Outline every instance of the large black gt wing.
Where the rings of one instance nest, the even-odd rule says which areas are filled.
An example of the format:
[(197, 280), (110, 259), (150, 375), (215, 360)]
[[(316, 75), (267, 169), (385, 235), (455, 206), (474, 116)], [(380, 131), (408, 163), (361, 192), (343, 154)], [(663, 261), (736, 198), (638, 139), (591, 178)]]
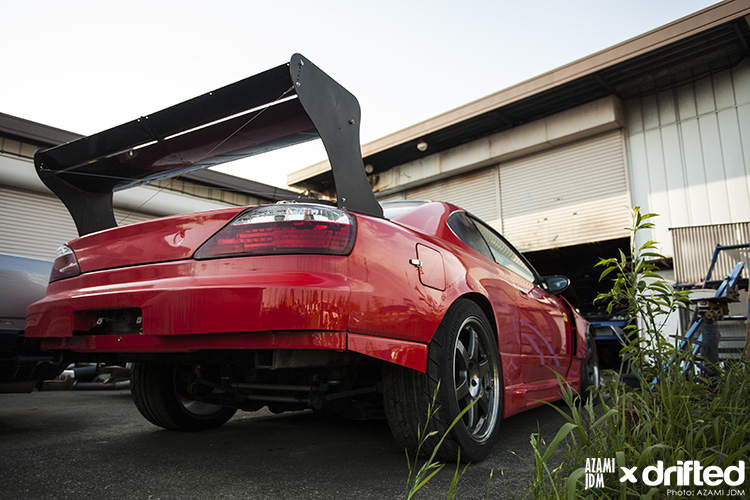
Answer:
[(73, 217), (80, 235), (116, 226), (112, 201), (113, 192), (207, 167), (320, 138), (327, 152), (334, 175), (338, 206), (359, 213), (382, 216), (382, 209), (373, 195), (365, 174), (359, 139), (360, 109), (357, 98), (300, 54), (295, 54), (288, 63), (168, 108), (102, 132), (51, 148), (36, 151), (35, 164), (39, 177), (64, 203)]

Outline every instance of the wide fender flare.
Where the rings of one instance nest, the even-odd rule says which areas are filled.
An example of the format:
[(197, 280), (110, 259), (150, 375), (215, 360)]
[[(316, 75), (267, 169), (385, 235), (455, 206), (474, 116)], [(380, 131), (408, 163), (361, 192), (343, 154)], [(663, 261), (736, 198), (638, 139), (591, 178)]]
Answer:
[(567, 310), (567, 314), (573, 319), (572, 323), (574, 331), (572, 336), (573, 346), (573, 361), (570, 366), (569, 371), (569, 377), (579, 377), (581, 372), (581, 361), (586, 357), (586, 335), (590, 328), (590, 323), (584, 317), (580, 315), (566, 299), (561, 298)]

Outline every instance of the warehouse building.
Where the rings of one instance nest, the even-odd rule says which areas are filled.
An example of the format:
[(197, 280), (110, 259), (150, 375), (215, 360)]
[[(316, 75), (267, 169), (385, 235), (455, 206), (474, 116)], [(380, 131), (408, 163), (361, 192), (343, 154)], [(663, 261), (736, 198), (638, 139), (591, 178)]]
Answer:
[[(485, 220), (521, 249), (542, 274), (567, 273), (577, 285), (577, 305), (592, 314), (592, 299), (601, 288), (594, 266), (598, 259), (630, 252), (630, 207), (659, 214), (655, 229), (639, 236), (639, 244), (650, 238), (661, 243), (665, 276), (681, 284), (702, 281), (716, 244), (750, 243), (750, 4), (745, 0), (728, 0), (599, 52), (362, 146), (363, 154), (370, 182), (379, 200), (430, 199), (453, 202)], [(335, 195), (329, 164), (322, 162), (289, 175), (289, 185)], [(721, 259), (715, 274), (727, 273), (740, 255), (736, 253)]]

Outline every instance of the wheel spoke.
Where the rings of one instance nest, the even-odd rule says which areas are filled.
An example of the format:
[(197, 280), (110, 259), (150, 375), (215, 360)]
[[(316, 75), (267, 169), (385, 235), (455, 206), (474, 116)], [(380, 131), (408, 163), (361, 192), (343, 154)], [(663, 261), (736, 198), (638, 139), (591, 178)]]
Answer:
[(469, 381), (465, 378), (457, 384), (455, 392), (457, 400), (460, 402), (469, 397)]
[(468, 354), (469, 359), (476, 361), (477, 357), (477, 334), (475, 330), (471, 326), (467, 327), (469, 335), (469, 344), (467, 348)]
[(490, 395), (488, 391), (484, 390), (481, 395), (479, 399), (475, 405), (480, 413), (484, 416), (490, 414)]
[(473, 406), (466, 411), (464, 418), (464, 422), (467, 428), (472, 433), (476, 424), (477, 416), (476, 410), (474, 406)]
[(463, 365), (460, 370), (464, 370), (468, 369), (470, 360), (470, 354), (467, 350), (463, 343), (459, 341), (456, 346), (456, 350), (458, 355), (456, 357), (456, 361), (463, 360)]

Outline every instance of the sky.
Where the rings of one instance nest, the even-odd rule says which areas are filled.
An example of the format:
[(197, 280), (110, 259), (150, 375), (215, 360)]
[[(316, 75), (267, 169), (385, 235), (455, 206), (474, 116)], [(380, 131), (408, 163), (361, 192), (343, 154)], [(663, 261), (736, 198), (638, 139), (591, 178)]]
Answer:
[[(0, 81), (0, 112), (86, 135), (110, 128), (287, 62), (294, 52), (302, 53), (356, 96), (362, 109), (361, 142), (366, 143), (551, 70), (715, 4), (716, 0), (551, 0), (377, 1), (333, 0), (266, 2), (251, 0), (130, 0), (43, 0), (25, 1), (0, 0), (3, 14), (0, 42), (3, 72)], [(271, 185), (286, 186), (286, 174), (326, 159), (320, 140), (303, 145), (248, 160), (221, 170)]]

